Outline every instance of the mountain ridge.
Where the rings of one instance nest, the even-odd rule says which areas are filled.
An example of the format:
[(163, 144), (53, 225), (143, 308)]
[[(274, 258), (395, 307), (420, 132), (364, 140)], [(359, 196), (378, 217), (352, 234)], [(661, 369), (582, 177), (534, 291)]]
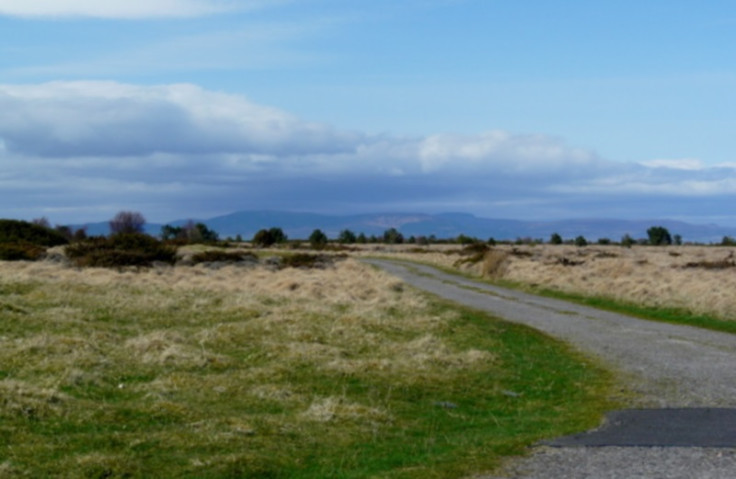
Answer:
[[(725, 236), (736, 237), (736, 228), (722, 226), (715, 224), (693, 224), (676, 220), (662, 219), (640, 220), (606, 219), (598, 218), (537, 221), (479, 217), (473, 214), (458, 212), (430, 214), (426, 213), (369, 213), (350, 215), (332, 215), (315, 213), (272, 210), (242, 210), (206, 219), (180, 219), (165, 223), (146, 223), (146, 233), (158, 235), (163, 225), (182, 226), (190, 221), (203, 223), (223, 238), (240, 236), (244, 239), (250, 239), (261, 228), (279, 227), (292, 239), (306, 239), (314, 229), (321, 229), (330, 238), (336, 238), (341, 230), (349, 229), (357, 234), (361, 233), (379, 236), (388, 228), (396, 228), (405, 236), (434, 236), (440, 239), (455, 238), (461, 234), (482, 239), (513, 240), (524, 238), (547, 240), (554, 232), (566, 239), (572, 239), (580, 235), (593, 242), (603, 238), (618, 242), (625, 234), (637, 239), (647, 237), (646, 230), (653, 226), (662, 226), (668, 229), (672, 235), (680, 235), (684, 242), (717, 243)], [(105, 235), (109, 233), (108, 221), (72, 226), (76, 228), (85, 227), (90, 235)]]

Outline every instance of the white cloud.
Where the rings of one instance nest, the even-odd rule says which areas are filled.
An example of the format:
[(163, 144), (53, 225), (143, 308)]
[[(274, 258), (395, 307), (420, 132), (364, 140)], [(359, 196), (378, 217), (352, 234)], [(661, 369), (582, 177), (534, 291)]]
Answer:
[(606, 210), (642, 214), (655, 197), (664, 208), (678, 208), (678, 202), (736, 195), (736, 169), (721, 165), (712, 169), (692, 161), (658, 161), (649, 165), (609, 162), (590, 151), (570, 146), (560, 139), (543, 135), (521, 135), (498, 130), (472, 135), (440, 134), (422, 137), (371, 136), (303, 120), (281, 110), (261, 105), (237, 95), (211, 91), (189, 84), (145, 86), (106, 82), (57, 82), (37, 85), (0, 85), (0, 202), (4, 208), (0, 215), (35, 217), (55, 211), (79, 211), (80, 216), (98, 210), (101, 220), (124, 208), (135, 208), (161, 220), (255, 208), (348, 212), (375, 210), (466, 211), (489, 216), (520, 217), (553, 208), (556, 214), (611, 216)]
[(667, 168), (672, 169), (693, 171), (705, 169), (704, 163), (700, 160), (695, 158), (683, 158), (681, 159), (655, 159), (641, 162), (642, 165), (651, 168)]
[(0, 15), (30, 17), (88, 17), (132, 19), (158, 17), (191, 17), (225, 12), (231, 10), (257, 6), (268, 3), (262, 0), (252, 1), (240, 0), (93, 0), (0, 0)]
[(422, 141), (419, 148), (419, 157), (424, 171), (434, 171), (450, 165), (457, 166), (458, 162), (480, 166), (485, 165), (506, 171), (539, 172), (562, 167), (572, 167), (589, 166), (599, 161), (592, 152), (570, 147), (557, 139), (541, 135), (516, 135), (503, 131), (492, 131), (476, 135), (450, 135), (446, 134), (429, 136)]
[(335, 131), (328, 126), (302, 121), (277, 109), (257, 105), (242, 97), (207, 91), (192, 85), (173, 85), (146, 87), (107, 82), (57, 82), (30, 86), (0, 86), (0, 136), (9, 150), (17, 153), (49, 157), (150, 155), (159, 152), (186, 154), (225, 153), (259, 154), (328, 153), (353, 149), (358, 135)]

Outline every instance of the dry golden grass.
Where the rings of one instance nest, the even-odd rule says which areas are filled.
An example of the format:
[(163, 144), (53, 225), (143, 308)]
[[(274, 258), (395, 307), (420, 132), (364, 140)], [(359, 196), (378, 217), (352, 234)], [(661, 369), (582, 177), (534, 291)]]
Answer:
[(415, 254), (404, 252), (393, 253), (393, 257), (417, 260), (447, 268), (460, 269), (470, 274), (512, 281), (566, 292), (605, 297), (649, 306), (680, 308), (724, 319), (736, 320), (736, 268), (734, 264), (735, 248), (707, 246), (669, 246), (665, 247), (635, 246), (631, 248), (597, 245), (582, 247), (567, 245), (499, 245), (493, 247), (479, 263), (458, 265), (458, 247), (454, 247), (455, 254), (448, 254), (448, 247), (429, 253)]
[[(595, 425), (609, 402), (610, 376), (557, 342), (522, 327), (494, 320), (486, 315), (435, 301), (383, 272), (348, 257), (324, 268), (276, 268), (264, 262), (227, 265), (159, 266), (148, 269), (80, 269), (53, 262), (0, 262), (0, 477), (296, 477), (460, 477), (495, 466), (500, 456), (521, 452), (526, 444)], [(400, 247), (371, 246), (350, 254), (387, 254), (451, 265), (461, 258), (454, 246), (435, 248), (429, 253), (408, 252)], [(201, 247), (181, 250), (183, 257), (201, 251)], [(264, 256), (290, 252), (258, 250)], [(513, 398), (503, 391), (518, 391)]]
[(687, 309), (695, 313), (713, 315), (726, 319), (736, 319), (736, 296), (732, 294), (736, 287), (736, 269), (732, 267), (717, 269), (706, 267), (721, 261), (734, 254), (732, 248), (684, 246), (680, 247), (644, 247), (624, 248), (612, 246), (605, 247), (599, 246), (579, 248), (567, 246), (525, 248), (532, 256), (510, 255), (507, 269), (503, 276), (506, 279), (557, 289), (568, 292), (580, 292), (591, 295), (611, 297), (615, 299), (658, 307), (671, 307)]
[[(450, 309), (438, 314), (422, 295), (405, 289), (397, 279), (350, 259), (338, 262), (334, 268), (269, 270), (261, 267), (226, 266), (215, 270), (205, 266), (153, 268), (136, 272), (94, 268), (76, 269), (48, 262), (0, 262), (0, 312), (4, 323), (0, 328), (0, 418), (26, 418), (30, 421), (116, 422), (115, 402), (133, 401), (128, 408), (143, 416), (184, 425), (177, 433), (145, 438), (163, 444), (164, 449), (188, 446), (193, 434), (228, 450), (233, 438), (269, 435), (268, 431), (286, 431), (310, 438), (317, 423), (353, 422), (361, 428), (379, 428), (392, 421), (392, 413), (383, 401), (364, 402), (347, 396), (344, 391), (311, 389), (293, 378), (298, 370), (328, 377), (379, 377), (400, 386), (419, 379), (443, 381), (453, 372), (493, 367), (494, 355), (487, 350), (459, 349), (447, 343), (441, 333), (457, 315)], [(68, 458), (79, 467), (117, 471), (126, 461), (124, 456), (97, 452)], [(32, 441), (14, 427), (11, 441), (29, 441), (17, 447), (13, 463), (23, 472), (23, 461), (33, 458)], [(233, 407), (283, 411), (279, 414), (234, 412)], [(213, 459), (191, 459), (205, 469), (213, 464)], [(331, 438), (352, 434), (350, 427)], [(12, 467), (0, 459), (0, 469)]]

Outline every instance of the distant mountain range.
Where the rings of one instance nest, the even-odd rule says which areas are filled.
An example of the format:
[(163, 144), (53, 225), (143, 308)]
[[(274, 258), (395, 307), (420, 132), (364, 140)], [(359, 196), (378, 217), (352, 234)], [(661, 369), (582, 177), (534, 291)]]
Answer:
[[(593, 242), (601, 238), (607, 238), (618, 242), (626, 233), (635, 239), (647, 237), (646, 230), (652, 226), (662, 226), (668, 229), (672, 235), (679, 234), (685, 242), (718, 243), (725, 236), (736, 237), (736, 229), (713, 224), (699, 225), (670, 220), (643, 220), (583, 219), (548, 221), (526, 221), (483, 218), (463, 213), (424, 214), (418, 213), (383, 213), (339, 216), (305, 213), (260, 210), (256, 211), (242, 211), (207, 219), (177, 220), (167, 223), (173, 226), (184, 226), (188, 221), (201, 222), (224, 238), (240, 235), (244, 239), (250, 239), (261, 228), (280, 227), (291, 239), (307, 239), (314, 229), (321, 229), (331, 238), (336, 238), (341, 230), (348, 229), (357, 234), (361, 233), (379, 236), (388, 228), (396, 228), (405, 236), (435, 236), (441, 239), (456, 237), (461, 234), (482, 239), (512, 240), (526, 238), (549, 240), (550, 234), (557, 233), (565, 239), (572, 239), (580, 235)], [(109, 233), (109, 226), (107, 222), (74, 225), (75, 228), (86, 227), (89, 235), (105, 235)], [(160, 234), (163, 224), (151, 223), (146, 225), (146, 231), (154, 236)]]

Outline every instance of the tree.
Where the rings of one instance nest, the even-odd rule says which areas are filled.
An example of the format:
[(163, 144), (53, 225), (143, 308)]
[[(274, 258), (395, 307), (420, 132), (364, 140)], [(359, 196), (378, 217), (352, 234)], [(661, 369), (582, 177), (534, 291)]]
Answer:
[(315, 229), (309, 237), (309, 241), (312, 248), (319, 250), (324, 249), (327, 244), (328, 240), (326, 234), (319, 229)]
[(621, 241), (621, 245), (625, 247), (629, 248), (637, 242), (628, 234), (626, 234), (622, 237)]
[(669, 232), (665, 227), (659, 226), (654, 226), (647, 229), (647, 233), (650, 245), (672, 245), (672, 238)]
[(257, 246), (264, 247), (268, 247), (278, 243), (282, 243), (287, 241), (287, 237), (284, 233), (282, 229), (277, 227), (273, 227), (267, 230), (263, 229), (259, 230), (254, 236), (252, 240), (253, 244)]
[(168, 240), (181, 239), (183, 236), (183, 228), (179, 227), (172, 226), (167, 224), (167, 225), (162, 226), (160, 235), (163, 240)]
[(579, 247), (587, 246), (588, 243), (585, 237), (581, 235), (575, 238), (575, 245)]
[(269, 229), (269, 233), (272, 237), (275, 244), (285, 243), (288, 239), (287, 235), (283, 231), (280, 227), (273, 227)]
[(193, 222), (189, 221), (183, 231), (187, 239), (191, 243), (213, 243), (218, 241), (219, 236), (215, 231), (211, 230), (203, 223), (199, 223), (193, 224)]
[(265, 229), (260, 229), (254, 236), (252, 240), (253, 244), (260, 247), (268, 247), (273, 245), (274, 241), (272, 236), (269, 231)]
[(351, 244), (356, 243), (357, 239), (356, 235), (352, 231), (348, 229), (343, 229), (339, 234), (338, 238), (338, 242), (342, 244)]
[(365, 234), (361, 232), (358, 236), (357, 235), (356, 242), (359, 244), (365, 244), (369, 241), (368, 240)]
[(34, 224), (42, 227), (47, 229), (51, 229), (51, 226), (49, 220), (45, 217), (40, 217), (42, 218), (37, 218), (32, 220), (32, 224)]
[(390, 228), (384, 232), (383, 238), (383, 242), (387, 244), (401, 244), (404, 242), (404, 238), (402, 234), (395, 228)]
[(468, 245), (482, 242), (477, 238), (473, 237), (462, 234), (459, 234), (455, 240), (457, 244), (464, 245)]
[(118, 234), (143, 233), (146, 221), (142, 214), (138, 212), (126, 211), (119, 211), (109, 223), (110, 230), (113, 235)]
[(559, 245), (563, 243), (563, 240), (561, 236), (557, 233), (553, 233), (550, 237), (549, 243), (553, 245)]

